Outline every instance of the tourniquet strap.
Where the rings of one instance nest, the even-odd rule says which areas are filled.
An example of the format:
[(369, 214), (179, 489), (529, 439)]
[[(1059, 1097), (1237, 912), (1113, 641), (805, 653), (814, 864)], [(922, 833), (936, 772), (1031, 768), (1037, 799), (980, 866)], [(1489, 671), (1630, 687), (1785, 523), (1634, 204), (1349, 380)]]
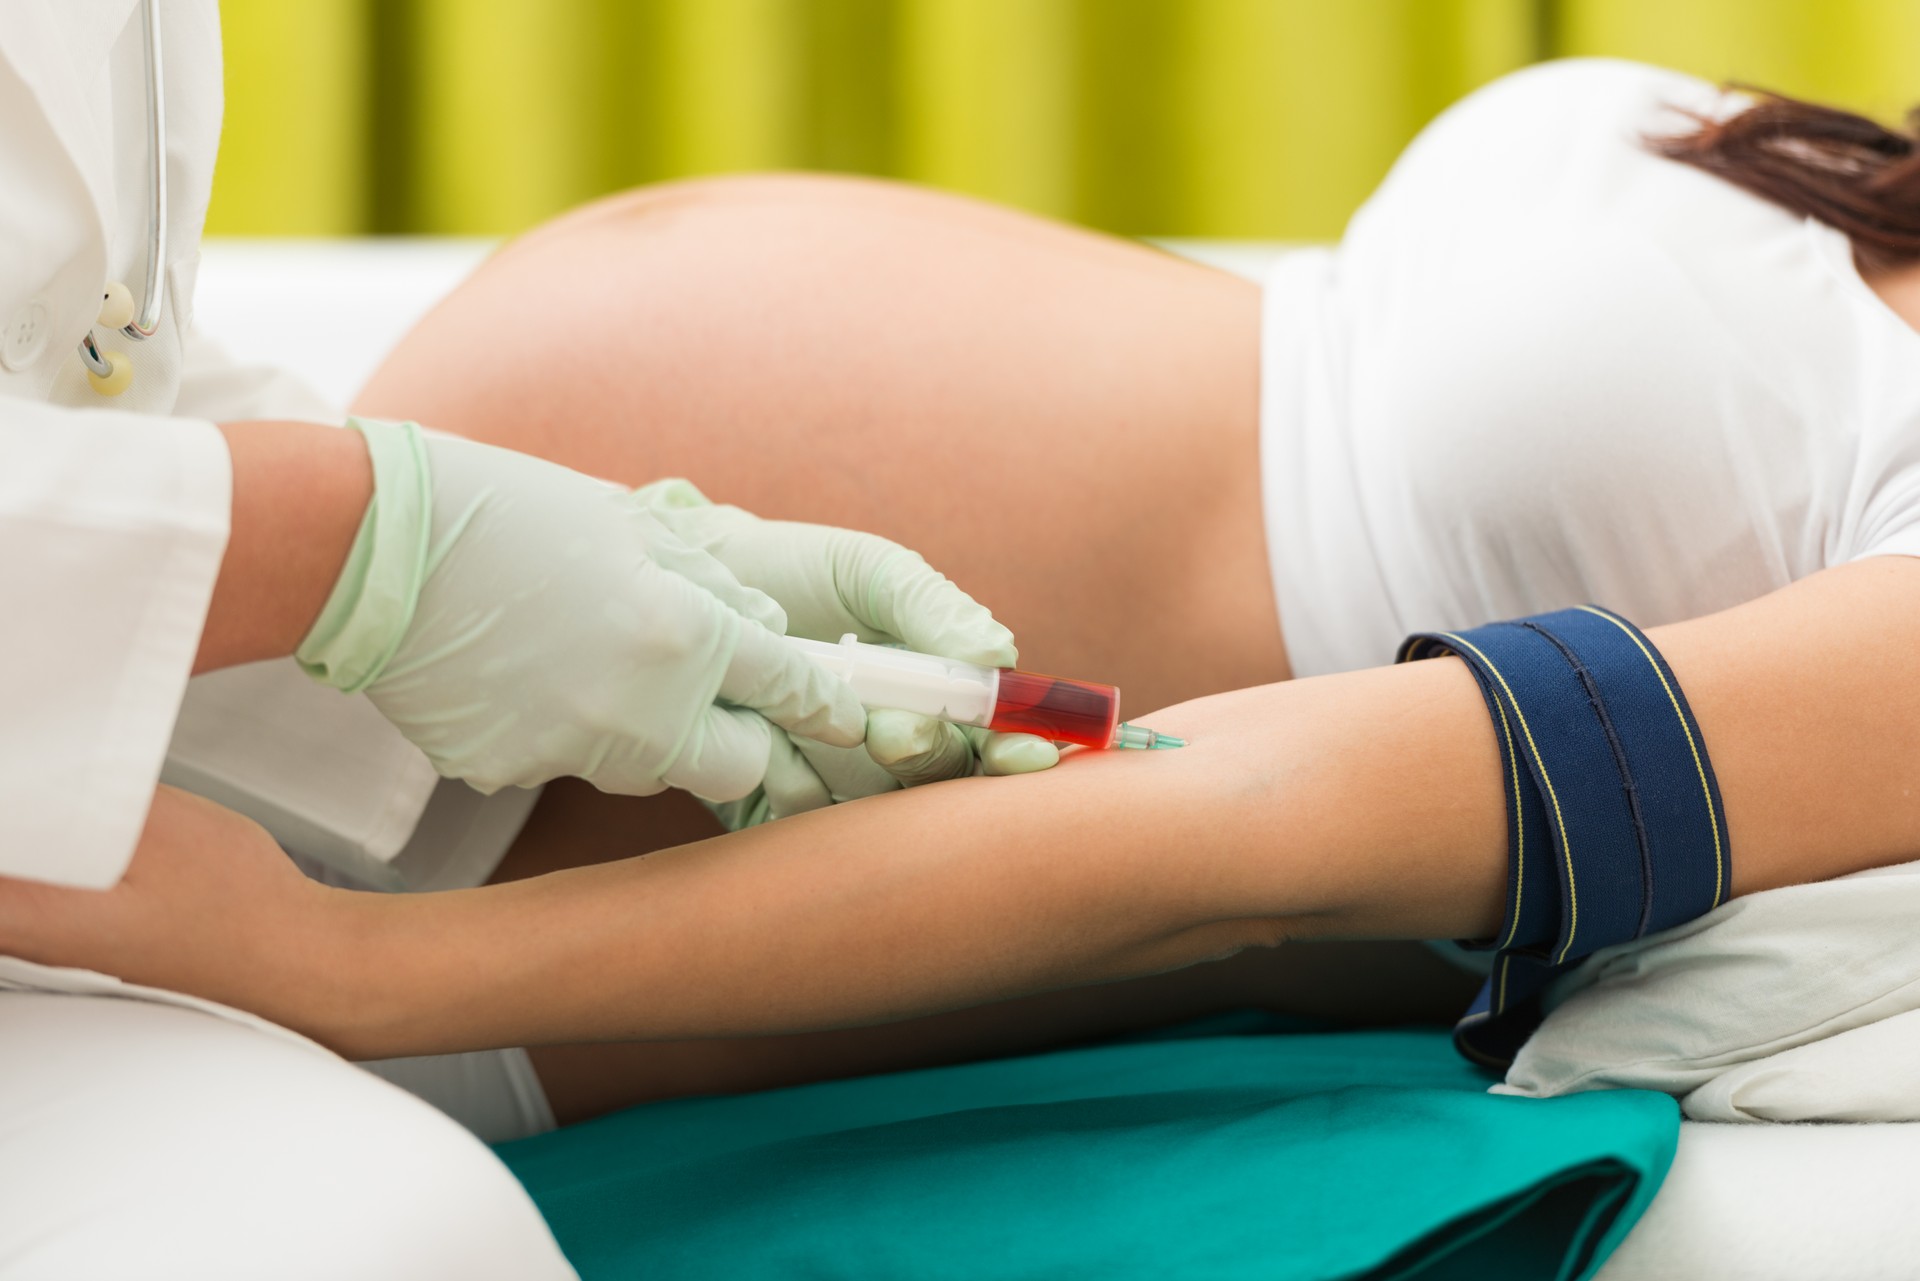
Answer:
[(1397, 662), (1456, 655), (1473, 671), (1488, 708), (1500, 750), (1508, 813), (1509, 905), (1500, 934), (1462, 945), (1498, 953), (1489, 980), (1455, 1031), (1455, 1044), (1468, 1058), (1504, 1069), (1539, 1022), (1541, 992), (1551, 980), (1600, 948), (1677, 926), (1719, 906), (1728, 892), (1730, 855), (1720, 795), (1702, 736), (1678, 682), (1652, 642), (1626, 619), (1591, 605), (1460, 631), (1415, 634), (1401, 646)]

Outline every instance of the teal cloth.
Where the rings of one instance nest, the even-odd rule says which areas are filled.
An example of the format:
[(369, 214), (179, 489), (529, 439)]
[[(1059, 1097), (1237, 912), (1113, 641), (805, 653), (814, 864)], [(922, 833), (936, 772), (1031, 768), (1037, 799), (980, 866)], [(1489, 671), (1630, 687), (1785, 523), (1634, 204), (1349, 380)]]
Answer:
[(1330, 1034), (1185, 1036), (748, 1094), (647, 1105), (497, 1149), (537, 1202), (584, 1281), (638, 1278), (872, 1278), (878, 1281), (1003, 1278), (1208, 1279), (1412, 1278), (1546, 1281), (1590, 1276), (1644, 1211), (1669, 1166), (1678, 1137), (1679, 1111), (1667, 1095), (1615, 1090), (1540, 1101), (1485, 1094), (1487, 1078), (1455, 1055), (1445, 1031), (1398, 1031)]

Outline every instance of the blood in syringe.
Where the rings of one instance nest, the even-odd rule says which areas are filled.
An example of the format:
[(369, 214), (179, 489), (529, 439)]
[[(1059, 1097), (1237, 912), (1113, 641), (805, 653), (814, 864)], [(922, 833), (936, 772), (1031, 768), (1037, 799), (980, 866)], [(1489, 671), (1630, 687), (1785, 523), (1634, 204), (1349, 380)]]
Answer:
[(1119, 690), (1113, 686), (1014, 670), (1003, 670), (999, 675), (998, 694), (990, 729), (999, 732), (1032, 734), (1046, 739), (1104, 749), (1111, 745), (1119, 719)]

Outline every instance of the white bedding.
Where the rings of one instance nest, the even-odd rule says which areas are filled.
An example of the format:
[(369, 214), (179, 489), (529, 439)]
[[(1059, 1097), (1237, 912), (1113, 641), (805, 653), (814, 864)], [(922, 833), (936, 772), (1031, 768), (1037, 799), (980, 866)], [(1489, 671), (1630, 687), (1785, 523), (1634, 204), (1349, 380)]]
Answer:
[[(1920, 1271), (1920, 1124), (1726, 1125), (1684, 1122), (1678, 1158), (1652, 1209), (1598, 1276), (1605, 1281), (1907, 1281)], [(491, 242), (464, 240), (311, 241), (209, 241), (199, 274), (195, 313), (198, 326), (240, 359), (282, 365), (303, 376), (331, 400), (343, 405), (395, 341), (490, 250)], [(1177, 250), (1256, 278), (1282, 247), (1242, 243), (1172, 242)]]
[(288, 367), (343, 410), (389, 349), (439, 300), (492, 250), (492, 240), (395, 237), (346, 240), (216, 239), (205, 242), (195, 290), (194, 324), (238, 361)]
[(1920, 864), (1907, 863), (1740, 897), (1681, 927), (1601, 950), (1552, 988), (1547, 1019), (1515, 1058), (1503, 1091), (1544, 1097), (1590, 1088), (1649, 1088), (1680, 1097), (1686, 1117), (1706, 1121), (1920, 1121), (1920, 935), (1909, 924), (1920, 914)]

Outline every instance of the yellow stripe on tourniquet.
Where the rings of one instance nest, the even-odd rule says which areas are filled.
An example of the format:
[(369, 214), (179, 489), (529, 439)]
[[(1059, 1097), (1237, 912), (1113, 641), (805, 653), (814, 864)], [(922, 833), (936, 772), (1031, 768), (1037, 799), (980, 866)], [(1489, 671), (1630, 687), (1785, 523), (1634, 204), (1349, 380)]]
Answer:
[(1508, 935), (1499, 946), (1502, 950), (1514, 941), (1520, 921), (1520, 910), (1524, 877), (1524, 816), (1518, 774), (1517, 754), (1514, 750), (1509, 723), (1502, 705), (1495, 699), (1495, 708), (1499, 712), (1503, 734), (1507, 745), (1506, 758), (1510, 768), (1514, 793), (1515, 819), (1516, 824), (1515, 875), (1512, 916)]
[(1698, 748), (1676, 696), (1659, 664), (1632, 628), (1610, 613), (1588, 605), (1577, 607), (1618, 626), (1636, 645), (1652, 666), (1679, 721), (1692, 755), (1707, 807), (1714, 839), (1716, 863), (1716, 888), (1712, 906), (1720, 905), (1724, 884), (1723, 858), (1719, 816), (1715, 806)]
[(1458, 646), (1471, 650), (1491, 671), (1513, 705), (1529, 747), (1553, 806), (1562, 836), (1563, 853), (1568, 878), (1570, 910), (1567, 938), (1556, 964), (1563, 963), (1571, 948), (1577, 931), (1577, 886), (1571, 855), (1571, 841), (1555, 791), (1524, 714), (1503, 675), (1482, 650), (1458, 634), (1444, 632), (1439, 633)]

